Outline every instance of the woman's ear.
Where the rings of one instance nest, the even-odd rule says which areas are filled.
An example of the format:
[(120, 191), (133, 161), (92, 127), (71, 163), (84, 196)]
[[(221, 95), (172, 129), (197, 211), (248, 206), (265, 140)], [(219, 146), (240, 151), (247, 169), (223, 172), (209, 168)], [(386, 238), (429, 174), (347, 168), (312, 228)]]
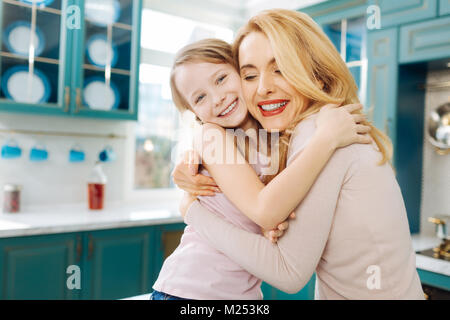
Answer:
[(323, 91), (324, 87), (324, 82), (322, 80), (318, 80), (318, 82), (320, 89), (322, 89)]

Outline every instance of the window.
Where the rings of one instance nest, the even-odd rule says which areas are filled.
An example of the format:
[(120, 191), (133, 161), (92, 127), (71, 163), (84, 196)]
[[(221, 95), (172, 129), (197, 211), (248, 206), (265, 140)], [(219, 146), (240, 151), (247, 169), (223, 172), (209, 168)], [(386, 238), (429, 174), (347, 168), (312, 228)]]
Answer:
[(174, 164), (171, 158), (179, 144), (181, 136), (181, 116), (172, 102), (169, 79), (171, 66), (174, 54), (186, 44), (205, 38), (215, 37), (231, 42), (233, 37), (232, 30), (146, 9), (144, 9), (142, 15), (141, 44), (141, 57), (139, 87), (139, 109), (138, 122), (136, 126), (134, 189), (148, 189), (174, 188), (170, 175)]
[(366, 46), (365, 17), (356, 17), (358, 18), (344, 19), (336, 23), (325, 25), (324, 24), (323, 29), (341, 55), (342, 58), (346, 63), (355, 80), (358, 87), (358, 93), (360, 101), (364, 104), (365, 100), (366, 85), (367, 81), (366, 77), (367, 71)]

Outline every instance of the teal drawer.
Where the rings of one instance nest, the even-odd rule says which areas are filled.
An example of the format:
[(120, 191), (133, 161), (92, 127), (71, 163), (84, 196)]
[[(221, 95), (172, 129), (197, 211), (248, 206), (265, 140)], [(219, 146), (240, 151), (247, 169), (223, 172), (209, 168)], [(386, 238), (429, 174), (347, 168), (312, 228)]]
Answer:
[(405, 26), (400, 28), (400, 63), (405, 63), (431, 60), (450, 57), (450, 16), (442, 18)]
[(439, 15), (441, 16), (450, 14), (450, 0), (440, 0), (439, 3)]
[(435, 17), (437, 14), (437, 0), (403, 0), (399, 1), (385, 0), (370, 0), (367, 4), (379, 6), (381, 17), (381, 27), (383, 28), (403, 24)]
[(420, 269), (417, 269), (420, 279), (422, 283), (430, 286), (435, 287), (449, 291), (450, 291), (450, 277), (445, 275), (428, 271)]

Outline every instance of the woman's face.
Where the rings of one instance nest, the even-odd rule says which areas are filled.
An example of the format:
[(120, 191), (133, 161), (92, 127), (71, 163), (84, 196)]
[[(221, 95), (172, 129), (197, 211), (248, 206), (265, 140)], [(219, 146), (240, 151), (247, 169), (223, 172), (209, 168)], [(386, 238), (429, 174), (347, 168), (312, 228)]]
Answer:
[(231, 128), (238, 127), (246, 118), (248, 114), (242, 95), (241, 81), (239, 75), (231, 65), (227, 64), (217, 64), (205, 62), (200, 62), (196, 63), (187, 63), (177, 67), (175, 78), (175, 82), (179, 91), (189, 104), (196, 115), (205, 123), (213, 123), (226, 128)]
[(265, 129), (269, 131), (277, 129), (282, 130), (286, 129), (295, 116), (297, 106), (291, 103), (294, 97), (303, 101), (304, 99), (285, 79), (278, 68), (269, 40), (262, 32), (251, 32), (242, 41), (239, 48), (239, 56), (240, 74), (242, 81), (242, 88), (246, 104), (249, 111), (253, 116)]

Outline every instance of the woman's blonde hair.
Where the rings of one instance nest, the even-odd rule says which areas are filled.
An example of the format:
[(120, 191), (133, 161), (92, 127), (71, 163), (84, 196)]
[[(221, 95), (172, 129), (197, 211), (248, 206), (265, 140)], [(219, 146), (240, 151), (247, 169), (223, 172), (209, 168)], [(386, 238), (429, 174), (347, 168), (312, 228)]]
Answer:
[(231, 51), (231, 45), (223, 40), (210, 38), (212, 39), (204, 39), (187, 45), (178, 51), (175, 57), (170, 76), (170, 83), (173, 101), (178, 110), (182, 113), (187, 110), (193, 111), (189, 104), (179, 91), (176, 85), (175, 79), (177, 68), (182, 65), (189, 63), (208, 62), (218, 64), (229, 64), (235, 68), (237, 67)]
[[(310, 100), (307, 105), (297, 103), (297, 110), (294, 118), (286, 130), (280, 131), (279, 150), (279, 174), (286, 166), (287, 151), (291, 135), (297, 124), (305, 118), (319, 111), (321, 107), (328, 103), (343, 104), (360, 103), (357, 94), (358, 89), (352, 76), (346, 65), (332, 43), (318, 25), (306, 14), (295, 11), (280, 9), (265, 10), (253, 17), (239, 31), (231, 49), (239, 71), (239, 47), (245, 37), (252, 32), (261, 32), (269, 39), (279, 69), (288, 82), (303, 96)], [(370, 134), (382, 154), (381, 165), (391, 160), (392, 154), (392, 144), (388, 136), (366, 120), (361, 123), (371, 127)], [(265, 176), (264, 182), (267, 183), (277, 175)]]

